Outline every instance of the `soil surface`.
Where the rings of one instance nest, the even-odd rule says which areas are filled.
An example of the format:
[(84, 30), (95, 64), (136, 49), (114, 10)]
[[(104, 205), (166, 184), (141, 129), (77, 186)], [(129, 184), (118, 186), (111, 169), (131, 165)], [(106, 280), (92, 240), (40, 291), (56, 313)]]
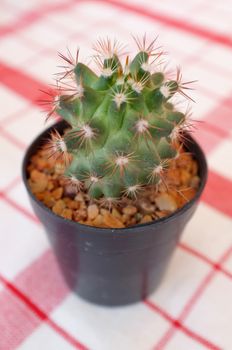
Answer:
[(53, 159), (48, 159), (46, 148), (40, 150), (32, 156), (28, 168), (28, 180), (31, 190), (35, 197), (56, 214), (68, 219), (84, 224), (98, 227), (109, 228), (121, 228), (153, 221), (165, 216), (169, 215), (181, 207), (194, 197), (199, 186), (200, 180), (198, 173), (198, 165), (189, 152), (181, 151), (178, 158), (170, 162), (170, 166), (163, 175), (165, 181), (158, 186), (148, 186), (134, 199), (123, 198), (120, 202), (107, 207), (101, 202), (90, 199), (86, 192), (82, 191), (78, 192), (71, 186), (63, 176), (64, 170), (64, 166)]

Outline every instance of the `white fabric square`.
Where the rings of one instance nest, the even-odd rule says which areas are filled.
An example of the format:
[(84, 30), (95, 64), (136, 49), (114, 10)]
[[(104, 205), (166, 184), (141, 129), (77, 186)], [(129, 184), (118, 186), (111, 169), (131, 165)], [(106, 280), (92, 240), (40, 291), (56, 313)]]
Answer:
[(220, 143), (218, 147), (211, 153), (208, 159), (209, 165), (210, 167), (223, 176), (225, 176), (229, 179), (232, 180), (232, 135), (230, 139), (226, 139)]
[(39, 48), (35, 50), (35, 47), (30, 47), (19, 37), (18, 36), (16, 40), (14, 37), (8, 37), (4, 38), (5, 37), (1, 38), (0, 53), (0, 60), (4, 61), (8, 64), (6, 65), (11, 65), (15, 67), (20, 67), (24, 69), (26, 69), (24, 65), (26, 61), (32, 58), (39, 50)]
[(23, 153), (21, 149), (20, 149), (9, 141), (1, 136), (1, 131), (0, 134), (0, 153), (1, 165), (0, 186), (0, 190), (3, 190), (5, 186), (7, 186), (10, 182), (14, 180), (16, 176), (20, 176), (21, 172), (20, 173), (23, 156)]

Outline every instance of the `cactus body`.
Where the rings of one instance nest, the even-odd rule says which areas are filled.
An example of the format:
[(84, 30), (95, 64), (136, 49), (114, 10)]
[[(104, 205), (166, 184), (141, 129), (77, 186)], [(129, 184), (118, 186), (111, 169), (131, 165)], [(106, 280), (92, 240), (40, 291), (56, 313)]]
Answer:
[[(155, 69), (152, 73), (150, 60), (161, 54), (156, 53), (152, 44), (146, 47), (144, 39), (143, 45), (139, 44), (139, 51), (132, 61), (127, 57), (125, 67), (121, 64), (117, 51), (117, 42), (112, 44), (107, 40), (98, 42), (96, 59), (101, 68), (100, 75), (95, 74), (90, 68), (79, 62), (72, 63), (72, 68), (64, 74), (75, 79), (75, 88), (71, 88), (72, 94), (65, 92), (65, 88), (60, 89), (58, 100), (56, 98), (55, 112), (68, 122), (70, 129), (59, 140), (53, 136), (53, 145), (58, 153), (71, 155), (71, 163), (67, 164), (65, 176), (80, 188), (86, 189), (91, 198), (104, 198), (108, 200), (120, 199), (123, 195), (134, 196), (148, 184), (157, 184), (164, 180), (165, 170), (168, 166), (169, 161), (178, 155), (177, 144), (187, 119), (186, 115), (178, 111), (172, 103), (171, 98), (177, 93), (184, 94), (185, 84), (181, 83), (179, 70), (177, 80), (167, 80), (164, 73)], [(103, 51), (102, 56), (99, 51)]]

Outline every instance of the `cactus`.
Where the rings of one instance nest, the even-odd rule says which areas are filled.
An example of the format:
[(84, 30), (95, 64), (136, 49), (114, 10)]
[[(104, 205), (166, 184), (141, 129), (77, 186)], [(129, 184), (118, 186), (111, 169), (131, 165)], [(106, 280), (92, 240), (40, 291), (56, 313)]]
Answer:
[(74, 60), (69, 52), (68, 58), (60, 54), (66, 63), (64, 73), (60, 78), (58, 93), (53, 100), (53, 107), (48, 116), (50, 117), (54, 112), (63, 118), (70, 126), (63, 136), (59, 135), (57, 131), (52, 132), (48, 147), (50, 155), (63, 160), (66, 168), (64, 177), (78, 190), (86, 190), (91, 199), (100, 199), (110, 202), (120, 200), (123, 196), (135, 197), (147, 185), (157, 185), (165, 181), (165, 171), (173, 158), (178, 157), (178, 148), (182, 142), (184, 132), (188, 126), (188, 113), (183, 113), (177, 110), (172, 100), (173, 95), (180, 94), (188, 98), (185, 92), (190, 82), (183, 83), (179, 68), (175, 79), (167, 79), (165, 72), (158, 69), (161, 57), (163, 53), (160, 48), (155, 49), (155, 40), (148, 45), (145, 36), (142, 41), (135, 39), (138, 47), (138, 52), (132, 60), (127, 56), (123, 65), (120, 58), (124, 48), (116, 41), (112, 42), (108, 39), (98, 41), (94, 47), (95, 53), (94, 58), (101, 73), (98, 75), (78, 60), (78, 53)]

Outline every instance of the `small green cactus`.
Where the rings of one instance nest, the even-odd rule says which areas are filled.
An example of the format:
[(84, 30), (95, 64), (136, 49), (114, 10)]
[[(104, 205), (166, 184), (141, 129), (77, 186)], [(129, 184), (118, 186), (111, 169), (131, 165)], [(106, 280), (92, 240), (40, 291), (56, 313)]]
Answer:
[[(89, 67), (78, 61), (78, 52), (75, 61), (69, 53), (68, 57), (61, 56), (66, 62), (64, 75), (59, 78), (58, 94), (53, 101), (53, 107), (48, 116), (54, 112), (63, 118), (70, 125), (70, 129), (62, 136), (56, 132), (52, 133), (48, 148), (51, 154), (58, 158), (62, 158), (66, 165), (65, 175), (69, 182), (78, 190), (85, 189), (92, 199), (101, 199), (111, 202), (120, 199), (124, 196), (133, 197), (147, 185), (165, 182), (165, 171), (168, 167), (170, 160), (178, 156), (178, 151), (184, 131), (188, 125), (188, 113), (179, 112), (172, 102), (172, 97), (178, 93), (186, 97), (185, 89), (189, 89), (187, 83), (183, 83), (179, 68), (175, 80), (167, 79), (163, 71), (158, 69), (161, 56), (163, 52), (155, 48), (155, 40), (147, 45), (145, 35), (142, 41), (135, 39), (139, 50), (131, 62), (127, 56), (123, 67), (120, 57), (123, 47), (116, 41), (112, 42), (108, 39), (98, 41), (94, 48), (96, 53), (94, 57), (100, 71), (100, 75), (95, 74)], [(69, 79), (64, 84), (64, 78)]]

